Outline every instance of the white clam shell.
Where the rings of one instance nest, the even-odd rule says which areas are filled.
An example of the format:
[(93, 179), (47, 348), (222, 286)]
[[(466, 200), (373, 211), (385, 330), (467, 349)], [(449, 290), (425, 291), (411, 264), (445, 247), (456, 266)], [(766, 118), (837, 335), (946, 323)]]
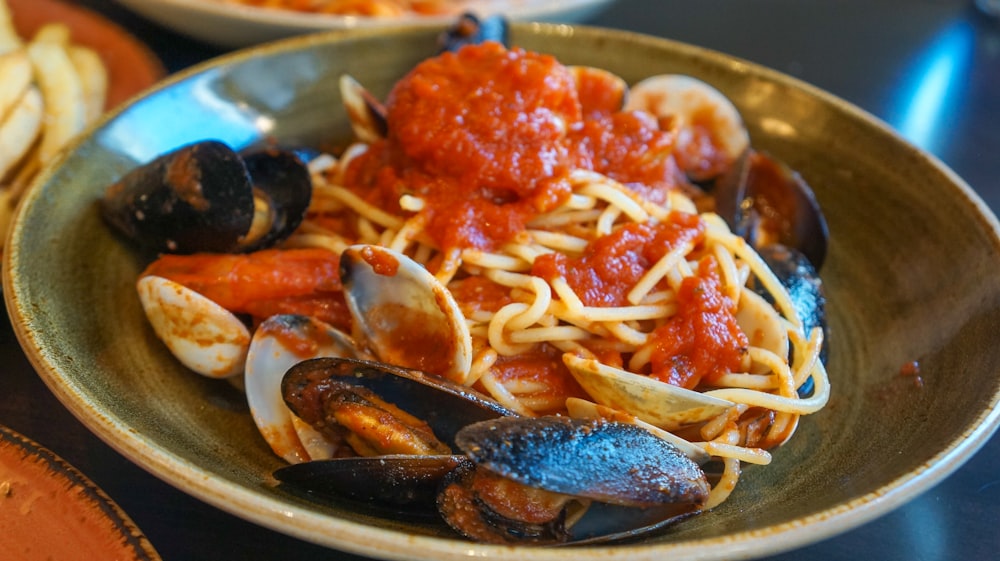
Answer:
[(293, 414), (284, 403), (281, 390), (281, 381), (290, 367), (306, 359), (321, 357), (355, 357), (354, 345), (350, 338), (322, 321), (307, 316), (277, 315), (262, 322), (255, 332), (248, 351), (245, 378), (246, 395), (251, 414), (258, 429), (275, 453), (291, 463), (295, 463), (332, 457), (335, 450), (323, 435)]
[[(750, 139), (738, 109), (726, 96), (704, 81), (685, 75), (665, 74), (647, 78), (637, 83), (629, 90), (625, 110), (642, 110), (650, 113), (662, 121), (670, 123), (669, 129), (675, 133), (679, 151), (684, 152), (688, 145), (695, 146), (707, 140), (718, 146), (729, 158), (729, 163), (735, 162), (749, 147)], [(699, 175), (698, 170), (685, 169), (694, 179), (708, 179)], [(698, 137), (706, 131), (711, 138)]]
[[(735, 316), (737, 323), (749, 339), (751, 345), (769, 350), (781, 357), (788, 357), (790, 345), (784, 320), (780, 317), (774, 307), (758, 294), (748, 289), (744, 288), (741, 293), (739, 305)], [(767, 370), (763, 368), (761, 372), (750, 371), (752, 373), (762, 373)]]
[(345, 249), (340, 260), (346, 300), (352, 315), (366, 338), (365, 343), (381, 361), (438, 375), (460, 384), (467, 382), (471, 367), (473, 354), (472, 339), (464, 316), (448, 289), (420, 264), (399, 252), (375, 245), (356, 245)]
[(147, 317), (156, 334), (180, 362), (193, 371), (211, 378), (223, 378), (240, 375), (243, 371), (251, 336), (247, 328), (235, 315), (197, 292), (165, 278), (151, 275), (140, 278), (136, 286), (140, 301)]
[(594, 359), (584, 358), (567, 352), (562, 359), (581, 387), (599, 404), (625, 412), (664, 430), (674, 430), (683, 426), (711, 419), (734, 405), (732, 402), (668, 384), (657, 380), (603, 364)]

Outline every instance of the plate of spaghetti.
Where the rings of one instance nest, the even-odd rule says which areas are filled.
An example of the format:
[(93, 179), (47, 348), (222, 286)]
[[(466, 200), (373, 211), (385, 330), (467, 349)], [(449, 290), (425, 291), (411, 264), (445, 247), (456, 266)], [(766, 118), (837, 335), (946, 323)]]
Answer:
[[(987, 343), (1000, 316), (998, 286), (973, 281), (1000, 265), (997, 221), (959, 177), (861, 110), (780, 73), (684, 44), (601, 29), (513, 24), (507, 45), (487, 41), (440, 54), (440, 29), (414, 27), (292, 39), (222, 57), (169, 78), (141, 100), (120, 109), (48, 170), (18, 211), (5, 260), (4, 294), (20, 342), (50, 389), (84, 424), (134, 462), (193, 496), (258, 524), (340, 550), (386, 559), (658, 559), (670, 556), (713, 559), (774, 554), (839, 533), (884, 513), (945, 478), (984, 443), (1000, 424), (1000, 352)], [(806, 317), (768, 241), (780, 227), (750, 229), (727, 207), (727, 186), (767, 199), (754, 185), (770, 175), (802, 188), (806, 180), (828, 226), (829, 245), (795, 244), (815, 267), (790, 269), (812, 295), (822, 282), (821, 319)], [(355, 492), (375, 477), (364, 457), (409, 469), (410, 456), (455, 458), (435, 486), (431, 518), (359, 497), (299, 492), (321, 466)], [(236, 170), (224, 196), (249, 201), (246, 222), (231, 229), (199, 218), (175, 230), (180, 202), (168, 204), (172, 219), (161, 222), (138, 189), (182, 186), (199, 177), (198, 217), (216, 203), (209, 185), (225, 166)], [(548, 497), (560, 496), (553, 520), (514, 527), (512, 509), (491, 503), (490, 497)], [(201, 355), (183, 350), (192, 332), (182, 315), (235, 330)], [(406, 439), (435, 452), (405, 453), (362, 431), (396, 427), (398, 421), (422, 436)], [(265, 194), (276, 167), (285, 193), (307, 192), (304, 202)], [(588, 512), (613, 512), (626, 528), (586, 522)], [(489, 527), (504, 510), (501, 538), (471, 513), (487, 504)], [(929, 229), (957, 241), (944, 248), (917, 234)], [(258, 228), (254, 207), (283, 217)], [(405, 388), (398, 400), (381, 393), (386, 379)], [(664, 80), (675, 90), (696, 92), (665, 103)], [(285, 347), (298, 358), (278, 368), (272, 364)], [(552, 473), (580, 487), (545, 487)], [(446, 415), (477, 403), (476, 419)], [(170, 294), (181, 298), (187, 314), (171, 313)], [(438, 432), (437, 421), (457, 427), (454, 436)], [(582, 542), (575, 547), (538, 547), (553, 542)]]
[(317, 1), (273, 0), (116, 0), (121, 4), (149, 19), (198, 40), (225, 47), (241, 47), (310, 32), (404, 25), (444, 25), (461, 13), (472, 12), (482, 16), (502, 14), (511, 19), (526, 21), (576, 22), (585, 20), (608, 4), (609, 0), (325, 0)]

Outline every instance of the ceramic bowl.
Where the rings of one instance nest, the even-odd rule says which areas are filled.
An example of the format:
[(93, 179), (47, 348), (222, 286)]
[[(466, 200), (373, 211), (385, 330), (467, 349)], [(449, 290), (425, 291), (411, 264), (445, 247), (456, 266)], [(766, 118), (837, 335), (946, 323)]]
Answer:
[(434, 52), (436, 31), (420, 28), (306, 36), (232, 54), (173, 76), (106, 119), (46, 170), (20, 207), (5, 256), (4, 295), (19, 341), (49, 388), (85, 425), (132, 461), (191, 495), (252, 522), (333, 548), (385, 559), (464, 560), (468, 558), (577, 561), (746, 558), (776, 553), (837, 534), (886, 513), (942, 480), (973, 454), (1000, 424), (1000, 348), (994, 341), (1000, 326), (1000, 243), (997, 220), (958, 176), (866, 113), (822, 91), (766, 68), (691, 46), (629, 33), (564, 25), (516, 24), (512, 43), (556, 55), (565, 63), (609, 68), (631, 82), (656, 73), (681, 73), (700, 77), (728, 95), (742, 111), (755, 145), (789, 163), (811, 183), (830, 223), (831, 241), (823, 275), (829, 301), (831, 401), (820, 413), (804, 418), (792, 441), (775, 451), (770, 467), (747, 466), (735, 492), (726, 504), (657, 536), (629, 544), (553, 549), (495, 547), (462, 541), (437, 523), (410, 523), (347, 508), (313, 504), (269, 485), (269, 473), (282, 464), (257, 433), (242, 395), (226, 382), (202, 378), (185, 370), (157, 340), (141, 312), (133, 284), (144, 263), (102, 223), (96, 204), (106, 186), (131, 168), (184, 143), (212, 137), (240, 147), (267, 137), (289, 144), (323, 145), (349, 135), (335, 84), (342, 73), (351, 73), (380, 96), (415, 63)]

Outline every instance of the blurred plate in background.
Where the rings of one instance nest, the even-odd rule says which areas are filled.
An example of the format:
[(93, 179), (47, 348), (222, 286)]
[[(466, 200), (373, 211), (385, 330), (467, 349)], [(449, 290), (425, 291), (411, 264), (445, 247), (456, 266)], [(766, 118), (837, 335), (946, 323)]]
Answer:
[(119, 26), (96, 13), (76, 5), (57, 0), (7, 0), (15, 27), (20, 35), (27, 40), (44, 24), (52, 22), (65, 23), (70, 29), (73, 42), (90, 47), (100, 55), (109, 72), (109, 87), (106, 106), (110, 109), (154, 83), (165, 75), (165, 69), (157, 57), (140, 41)]
[[(310, 32), (403, 25), (440, 25), (454, 21), (454, 14), (438, 16), (414, 15), (395, 17), (369, 17), (343, 16), (260, 8), (237, 4), (223, 0), (116, 0), (121, 4), (149, 19), (180, 33), (214, 45), (226, 47), (240, 47)], [(576, 22), (586, 19), (608, 4), (612, 0), (465, 0), (456, 3), (455, 13), (471, 11), (479, 15), (502, 13), (512, 20), (521, 21)]]

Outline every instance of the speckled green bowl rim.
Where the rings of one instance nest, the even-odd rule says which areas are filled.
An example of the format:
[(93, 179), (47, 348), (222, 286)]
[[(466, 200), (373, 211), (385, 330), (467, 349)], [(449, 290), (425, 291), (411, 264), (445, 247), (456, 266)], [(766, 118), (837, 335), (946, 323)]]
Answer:
[[(691, 560), (746, 559), (782, 552), (839, 534), (889, 512), (943, 480), (966, 461), (989, 439), (1000, 423), (1000, 391), (995, 392), (989, 403), (965, 432), (918, 469), (852, 501), (791, 522), (709, 539), (644, 544), (542, 549), (484, 545), (400, 532), (319, 515), (262, 495), (252, 489), (215, 480), (196, 465), (181, 460), (82, 399), (47, 359), (44, 335), (32, 331), (30, 322), (14, 322), (14, 329), (31, 362), (58, 399), (93, 432), (133, 462), (180, 489), (236, 516), (296, 537), (346, 551), (388, 559), (435, 559), (440, 560), (517, 558), (537, 561), (660, 560), (670, 558)], [(636, 34), (577, 26), (542, 24), (515, 24), (519, 33), (567, 36), (592, 33), (603, 34), (651, 48), (666, 49), (685, 57), (698, 57), (745, 72), (761, 75), (767, 80), (800, 89), (858, 121), (904, 143), (887, 125), (861, 110), (810, 85), (771, 70), (715, 52), (677, 42)], [(31, 317), (33, 302), (25, 300), (27, 290), (17, 272), (22, 262), (32, 257), (20, 254), (18, 241), (24, 234), (23, 212), (46, 193), (35, 187), (25, 196), (8, 239), (4, 265), (4, 293), (10, 317)], [(390, 30), (334, 32), (289, 39), (230, 54), (177, 73), (149, 91), (161, 90), (214, 66), (246, 60), (262, 54), (294, 50), (328, 42), (375, 35), (392, 35)], [(918, 157), (950, 179), (956, 195), (975, 207), (986, 226), (996, 234), (1000, 227), (990, 210), (963, 180), (932, 156), (913, 147)], [(68, 149), (34, 182), (37, 188), (43, 185), (74, 148)], [(124, 109), (119, 109), (96, 126), (113, 119)]]

